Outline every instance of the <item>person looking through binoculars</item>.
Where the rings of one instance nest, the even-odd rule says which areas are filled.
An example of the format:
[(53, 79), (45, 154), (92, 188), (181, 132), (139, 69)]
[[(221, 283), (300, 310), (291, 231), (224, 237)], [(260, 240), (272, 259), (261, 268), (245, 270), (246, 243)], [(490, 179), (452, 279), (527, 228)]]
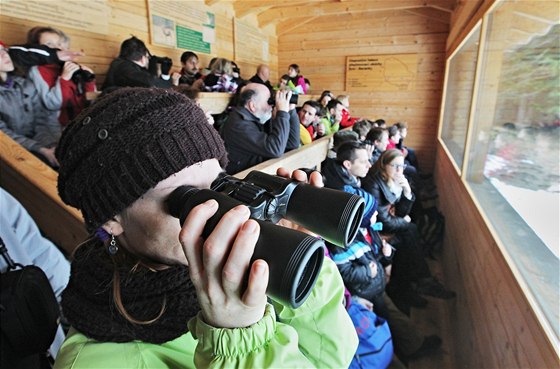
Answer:
[[(227, 211), (217, 199), (206, 200), (188, 210), (182, 222), (170, 213), (170, 195), (182, 185), (206, 191), (227, 165), (227, 156), (223, 143), (215, 129), (206, 123), (203, 111), (185, 96), (169, 90), (138, 88), (122, 88), (103, 96), (71, 123), (63, 133), (56, 155), (61, 164), (58, 180), (59, 194), (64, 202), (80, 209), (91, 236), (78, 247), (75, 253), (69, 284), (62, 297), (63, 311), (72, 327), (55, 363), (55, 368), (111, 367), (128, 368), (137, 367), (138, 363), (146, 367), (214, 368), (218, 367), (241, 368), (348, 367), (358, 344), (356, 333), (342, 303), (344, 291), (341, 278), (332, 261), (323, 258), (315, 285), (299, 309), (266, 297), (272, 264), (262, 259), (252, 260), (257, 241), (262, 235), (261, 223), (250, 217), (251, 212), (246, 205), (237, 205)], [(308, 177), (301, 170), (291, 174), (294, 181), (307, 181), (319, 187), (322, 182), (318, 172)], [(219, 211), (224, 213), (210, 230), (206, 224)], [(274, 247), (283, 248), (285, 240), (278, 238)], [(278, 170), (280, 176), (291, 177), (287, 170)]]

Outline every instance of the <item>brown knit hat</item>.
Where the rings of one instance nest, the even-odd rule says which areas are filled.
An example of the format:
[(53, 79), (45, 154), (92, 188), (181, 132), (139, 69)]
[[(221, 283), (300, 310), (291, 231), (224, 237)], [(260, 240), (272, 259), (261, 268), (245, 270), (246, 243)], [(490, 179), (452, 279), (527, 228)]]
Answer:
[(58, 180), (58, 191), (63, 201), (81, 210), (89, 231), (93, 231), (126, 208), (161, 181), (189, 166), (208, 159), (216, 158), (224, 168), (227, 161), (224, 145), (216, 130), (208, 123), (204, 113), (195, 103), (179, 93), (155, 88), (123, 88), (101, 97), (89, 108), (83, 111), (64, 131), (56, 151), (56, 156), (60, 164)]

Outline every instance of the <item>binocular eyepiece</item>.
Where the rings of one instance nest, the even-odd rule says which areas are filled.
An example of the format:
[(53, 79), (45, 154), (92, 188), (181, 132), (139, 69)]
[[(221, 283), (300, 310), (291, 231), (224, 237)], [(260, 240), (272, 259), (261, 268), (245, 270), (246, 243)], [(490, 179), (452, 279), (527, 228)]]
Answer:
[(170, 214), (180, 219), (182, 225), (189, 212), (196, 206), (210, 199), (216, 200), (219, 204), (218, 212), (207, 222), (203, 232), (203, 237), (207, 237), (225, 213), (234, 207), (244, 203), (251, 210), (251, 217), (260, 224), (260, 234), (251, 260), (263, 259), (268, 263), (270, 274), (267, 294), (275, 300), (293, 308), (299, 307), (309, 295), (317, 279), (324, 259), (325, 245), (322, 239), (298, 231), (275, 225), (282, 218), (292, 221), (336, 245), (346, 247), (353, 241), (358, 231), (364, 211), (365, 203), (362, 197), (333, 189), (321, 188), (253, 170), (242, 180), (223, 174), (216, 179), (210, 189), (199, 189), (188, 186), (180, 186), (170, 195), (167, 201)]

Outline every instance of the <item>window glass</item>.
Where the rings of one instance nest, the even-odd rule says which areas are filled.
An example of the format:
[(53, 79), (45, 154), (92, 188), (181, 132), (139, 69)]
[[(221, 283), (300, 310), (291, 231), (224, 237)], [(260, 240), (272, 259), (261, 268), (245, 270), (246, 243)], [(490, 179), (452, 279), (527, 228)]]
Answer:
[(480, 78), (471, 132), (471, 141), (465, 178), (492, 225), (549, 322), (558, 337), (558, 313), (560, 269), (559, 254), (560, 232), (560, 10), (558, 1), (504, 1), (489, 14), (481, 62)]
[(441, 137), (445, 145), (452, 156), (458, 168), (462, 168), (466, 136), (474, 84), (477, 60), (478, 46), (480, 34), (480, 28), (478, 25), (466, 41), (448, 61), (448, 69), (442, 130)]

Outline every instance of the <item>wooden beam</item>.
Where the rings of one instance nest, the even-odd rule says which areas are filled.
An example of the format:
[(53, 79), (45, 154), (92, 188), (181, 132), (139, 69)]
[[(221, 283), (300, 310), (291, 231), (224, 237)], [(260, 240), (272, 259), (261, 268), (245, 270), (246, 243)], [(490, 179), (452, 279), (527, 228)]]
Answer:
[[(340, 2), (332, 3), (323, 3), (286, 7), (276, 7), (261, 13), (257, 16), (260, 27), (292, 18), (296, 18), (343, 14), (368, 12), (375, 11), (402, 10), (420, 8), (424, 8), (429, 6), (427, 0), (406, 0), (384, 1), (357, 0), (357, 1), (341, 3)], [(435, 3), (445, 2), (449, 2), (449, 0), (431, 0)]]
[(274, 5), (272, 2), (266, 1), (258, 2), (257, 4), (252, 2), (248, 2), (236, 1), (233, 6), (236, 18), (242, 18), (250, 14), (258, 14), (264, 11), (270, 9)]
[(450, 24), (451, 14), (434, 8), (419, 8), (415, 9), (404, 10), (405, 12), (423, 17), (432, 20), (446, 24)]
[(449, 13), (452, 13), (455, 9), (457, 5), (458, 0), (429, 0), (427, 1), (426, 2), (426, 6), (429, 7)]
[(314, 16), (312, 17), (308, 17), (304, 19), (298, 18), (285, 21), (281, 22), (276, 25), (276, 35), (279, 36), (283, 35), (291, 31), (292, 30), (310, 22), (318, 18), (318, 16)]

